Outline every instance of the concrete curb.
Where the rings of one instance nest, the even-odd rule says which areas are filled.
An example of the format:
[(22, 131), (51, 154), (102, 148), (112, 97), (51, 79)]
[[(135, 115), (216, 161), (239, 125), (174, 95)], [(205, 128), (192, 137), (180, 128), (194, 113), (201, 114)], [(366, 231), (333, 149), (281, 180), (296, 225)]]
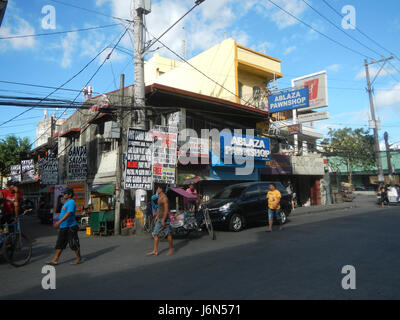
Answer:
[(345, 210), (350, 209), (358, 208), (360, 207), (356, 204), (350, 204), (347, 206), (339, 206), (341, 207), (335, 206), (327, 206), (323, 208), (316, 209), (312, 209), (314, 208), (310, 206), (308, 210), (304, 210), (298, 211), (295, 209), (290, 215), (290, 217), (305, 215), (313, 214), (322, 213), (333, 211)]

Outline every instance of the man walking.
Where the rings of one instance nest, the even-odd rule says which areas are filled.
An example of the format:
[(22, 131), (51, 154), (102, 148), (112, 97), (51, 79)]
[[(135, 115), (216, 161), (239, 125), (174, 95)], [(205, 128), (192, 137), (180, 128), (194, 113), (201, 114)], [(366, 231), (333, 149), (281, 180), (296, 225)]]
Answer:
[(65, 202), (61, 210), (59, 221), (54, 224), (54, 228), (59, 228), (58, 238), (55, 249), (56, 249), (55, 257), (50, 261), (46, 262), (46, 264), (53, 265), (57, 265), (60, 256), (62, 252), (66, 247), (69, 243), (69, 247), (75, 252), (76, 256), (76, 260), (70, 264), (75, 265), (81, 263), (80, 246), (78, 235), (78, 226), (76, 220), (76, 205), (73, 199), (74, 194), (73, 189), (68, 187), (64, 190), (63, 195)]
[(274, 184), (270, 184), (269, 187), (269, 191), (266, 196), (268, 200), (268, 211), (269, 229), (267, 229), (267, 232), (272, 232), (272, 227), (274, 219), (274, 216), (280, 223), (280, 232), (282, 229), (282, 220), (280, 214), (280, 205), (281, 193), (276, 188)]
[(159, 238), (161, 233), (167, 235), (168, 239), (169, 247), (169, 251), (166, 255), (170, 255), (174, 252), (173, 246), (173, 242), (171, 233), (170, 229), (169, 208), (168, 198), (165, 193), (166, 186), (160, 184), (157, 188), (157, 193), (159, 194), (158, 201), (158, 207), (157, 216), (156, 216), (154, 229), (152, 234), (154, 239), (154, 250), (146, 255), (153, 256), (158, 256), (158, 248)]

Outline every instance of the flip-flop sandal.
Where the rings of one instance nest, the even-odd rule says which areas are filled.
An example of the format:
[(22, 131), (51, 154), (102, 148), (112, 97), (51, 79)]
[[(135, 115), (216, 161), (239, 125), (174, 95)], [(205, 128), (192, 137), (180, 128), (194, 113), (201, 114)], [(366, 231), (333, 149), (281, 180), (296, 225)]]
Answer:
[(44, 263), (46, 264), (44, 265), (49, 265), (56, 266), (59, 264), (52, 261), (48, 261)]
[(78, 265), (83, 263), (83, 260), (81, 260), (77, 263), (75, 262), (71, 262), (70, 265)]
[(146, 256), (158, 256), (158, 252), (156, 253), (150, 252), (152, 253), (147, 253)]

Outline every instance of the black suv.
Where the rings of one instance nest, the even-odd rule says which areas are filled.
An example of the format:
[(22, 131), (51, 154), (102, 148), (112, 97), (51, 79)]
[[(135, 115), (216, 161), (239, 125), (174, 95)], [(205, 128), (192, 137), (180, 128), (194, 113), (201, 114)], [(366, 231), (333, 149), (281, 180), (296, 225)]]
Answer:
[(265, 224), (267, 221), (267, 201), (266, 194), (268, 193), (270, 184), (274, 184), (277, 190), (279, 190), (282, 196), (280, 204), (281, 208), (281, 212), (282, 222), (285, 223), (292, 210), (291, 201), (291, 196), (280, 182), (251, 182), (232, 185), (223, 189), (210, 199), (204, 206), (208, 208), (211, 219), (214, 226), (226, 226), (232, 231), (237, 232), (242, 230), (244, 226), (253, 223), (261, 223)]

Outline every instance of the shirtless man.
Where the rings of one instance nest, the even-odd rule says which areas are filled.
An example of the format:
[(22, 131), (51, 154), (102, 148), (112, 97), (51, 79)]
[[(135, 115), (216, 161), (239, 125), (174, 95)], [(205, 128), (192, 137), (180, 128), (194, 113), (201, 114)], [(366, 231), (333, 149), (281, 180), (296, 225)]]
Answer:
[(158, 256), (158, 250), (159, 236), (161, 232), (162, 232), (168, 236), (169, 251), (166, 255), (170, 255), (174, 252), (173, 246), (173, 242), (171, 233), (170, 229), (169, 208), (168, 198), (165, 193), (165, 185), (158, 185), (157, 190), (158, 195), (159, 193), (158, 202), (158, 208), (157, 215), (155, 219), (155, 224), (154, 229), (152, 234), (154, 239), (154, 250), (146, 255), (153, 256)]

